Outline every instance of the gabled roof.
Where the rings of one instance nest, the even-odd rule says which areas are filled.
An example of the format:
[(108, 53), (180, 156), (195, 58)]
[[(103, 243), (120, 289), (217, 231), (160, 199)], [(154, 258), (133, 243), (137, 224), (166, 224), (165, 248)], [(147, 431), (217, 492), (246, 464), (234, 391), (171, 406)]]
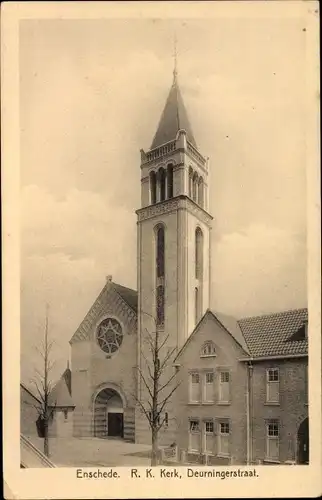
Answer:
[(186, 341), (176, 356), (174, 361), (176, 361), (191, 340), (197, 333), (201, 325), (205, 320), (209, 316), (214, 317), (215, 321), (219, 322), (222, 326), (227, 332), (240, 346), (244, 350), (246, 355), (250, 353), (244, 338), (236, 320), (232, 317), (208, 309), (198, 323), (191, 334)]
[(67, 368), (51, 392), (49, 398), (49, 406), (64, 407), (73, 407), (75, 406), (72, 399), (71, 394), (71, 389), (69, 386), (71, 378), (71, 372), (69, 368)]
[(238, 321), (241, 330), (253, 357), (285, 355), (307, 354), (308, 350), (308, 339), (297, 340), (292, 337), (308, 320), (308, 310), (305, 308), (265, 315), (245, 318)]
[(211, 311), (212, 313), (232, 336), (235, 340), (243, 349), (246, 353), (250, 354), (249, 348), (241, 330), (237, 320), (233, 317), (225, 314)]
[(308, 339), (303, 337), (302, 327), (308, 323), (308, 310), (304, 308), (259, 316), (246, 318), (238, 320), (230, 316), (210, 310), (207, 310), (175, 358), (176, 360), (196, 333), (205, 317), (210, 314), (226, 329), (246, 353), (245, 359), (249, 358), (253, 359), (265, 357), (297, 355), (306, 355), (308, 352)]
[(135, 290), (128, 288), (116, 283), (112, 282), (114, 288), (117, 292), (128, 305), (136, 312), (137, 312), (138, 308), (138, 292)]
[(130, 313), (129, 313), (131, 317), (136, 317), (138, 308), (138, 292), (132, 289), (123, 286), (119, 284), (115, 283), (109, 278), (93, 304), (73, 335), (69, 342), (72, 344), (74, 341), (86, 339), (91, 327), (91, 323), (96, 314), (101, 310), (102, 304), (106, 298), (106, 294), (108, 290), (112, 288), (116, 293), (122, 300), (130, 309)]
[(177, 80), (175, 77), (171, 88), (155, 135), (150, 149), (153, 149), (162, 145), (168, 142), (176, 139), (178, 131), (182, 129), (186, 131), (188, 141), (195, 147), (197, 147), (185, 107)]

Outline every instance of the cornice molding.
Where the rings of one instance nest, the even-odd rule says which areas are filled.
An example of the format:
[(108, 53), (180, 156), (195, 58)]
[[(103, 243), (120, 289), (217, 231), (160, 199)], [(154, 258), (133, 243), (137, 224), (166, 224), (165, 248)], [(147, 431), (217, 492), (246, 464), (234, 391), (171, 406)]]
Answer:
[(209, 226), (211, 226), (212, 217), (210, 214), (200, 207), (188, 197), (185, 195), (181, 195), (174, 198), (146, 207), (140, 209), (136, 211), (138, 218), (138, 223), (143, 221), (179, 210), (186, 210), (196, 216), (202, 221)]

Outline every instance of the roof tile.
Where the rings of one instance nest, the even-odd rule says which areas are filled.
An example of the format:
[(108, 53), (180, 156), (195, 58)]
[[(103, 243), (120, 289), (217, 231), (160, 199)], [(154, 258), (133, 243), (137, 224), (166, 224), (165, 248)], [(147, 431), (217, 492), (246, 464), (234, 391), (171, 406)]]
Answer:
[(238, 321), (240, 327), (246, 342), (253, 357), (298, 354), (307, 354), (308, 350), (308, 339), (294, 340), (291, 338), (304, 324), (308, 322), (308, 310), (304, 308), (300, 309), (292, 310), (266, 315), (245, 318)]

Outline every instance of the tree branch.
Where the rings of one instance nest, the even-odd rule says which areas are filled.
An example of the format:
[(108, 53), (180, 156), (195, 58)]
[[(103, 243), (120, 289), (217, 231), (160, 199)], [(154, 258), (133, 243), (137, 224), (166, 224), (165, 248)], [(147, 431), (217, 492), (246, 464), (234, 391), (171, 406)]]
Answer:
[(159, 393), (165, 388), (169, 385), (170, 385), (171, 381), (177, 376), (177, 373), (174, 373), (168, 380), (167, 382), (162, 385), (164, 386), (162, 386), (158, 389), (157, 393)]
[(181, 383), (180, 381), (171, 391), (167, 397), (161, 402), (159, 403), (161, 406), (160, 410), (159, 410), (158, 414), (159, 416), (162, 412), (165, 405), (172, 395), (177, 389)]

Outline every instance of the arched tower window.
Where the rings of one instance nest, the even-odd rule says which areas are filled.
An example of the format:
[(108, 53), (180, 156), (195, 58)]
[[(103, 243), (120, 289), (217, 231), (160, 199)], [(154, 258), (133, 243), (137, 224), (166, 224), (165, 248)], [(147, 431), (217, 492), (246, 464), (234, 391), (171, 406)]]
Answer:
[(193, 171), (191, 167), (189, 169), (189, 197), (192, 198), (193, 196)]
[(167, 180), (168, 194), (168, 198), (172, 198), (173, 196), (173, 165), (171, 164), (169, 164), (167, 168)]
[(193, 176), (193, 201), (197, 202), (198, 190), (198, 176), (196, 172), (195, 172)]
[(203, 179), (204, 178), (200, 177), (198, 183), (198, 202), (199, 204), (203, 209), (204, 205), (204, 184)]
[(165, 227), (161, 226), (157, 228), (157, 241), (156, 256), (157, 278), (165, 277), (164, 276), (165, 268), (164, 255), (165, 239), (164, 228)]
[(150, 174), (150, 194), (151, 204), (155, 204), (156, 202), (156, 175), (154, 171), (153, 170)]
[(164, 169), (164, 168), (161, 167), (159, 170), (159, 175), (160, 193), (160, 201), (164, 201), (166, 198), (166, 173)]
[(165, 294), (164, 287), (163, 285), (159, 285), (157, 288), (156, 293), (157, 297), (156, 298), (156, 323), (158, 327), (162, 327), (164, 324), (164, 298)]
[(195, 232), (195, 278), (200, 281), (201, 281), (203, 276), (203, 235), (202, 230), (198, 227)]
[(198, 287), (195, 287), (195, 324), (197, 324), (199, 320), (200, 316), (199, 310), (200, 308), (200, 296)]
[(164, 325), (165, 307), (164, 308), (165, 300), (165, 289), (164, 285), (165, 269), (165, 231), (163, 226), (158, 226), (156, 229), (156, 323), (158, 327), (162, 327)]

